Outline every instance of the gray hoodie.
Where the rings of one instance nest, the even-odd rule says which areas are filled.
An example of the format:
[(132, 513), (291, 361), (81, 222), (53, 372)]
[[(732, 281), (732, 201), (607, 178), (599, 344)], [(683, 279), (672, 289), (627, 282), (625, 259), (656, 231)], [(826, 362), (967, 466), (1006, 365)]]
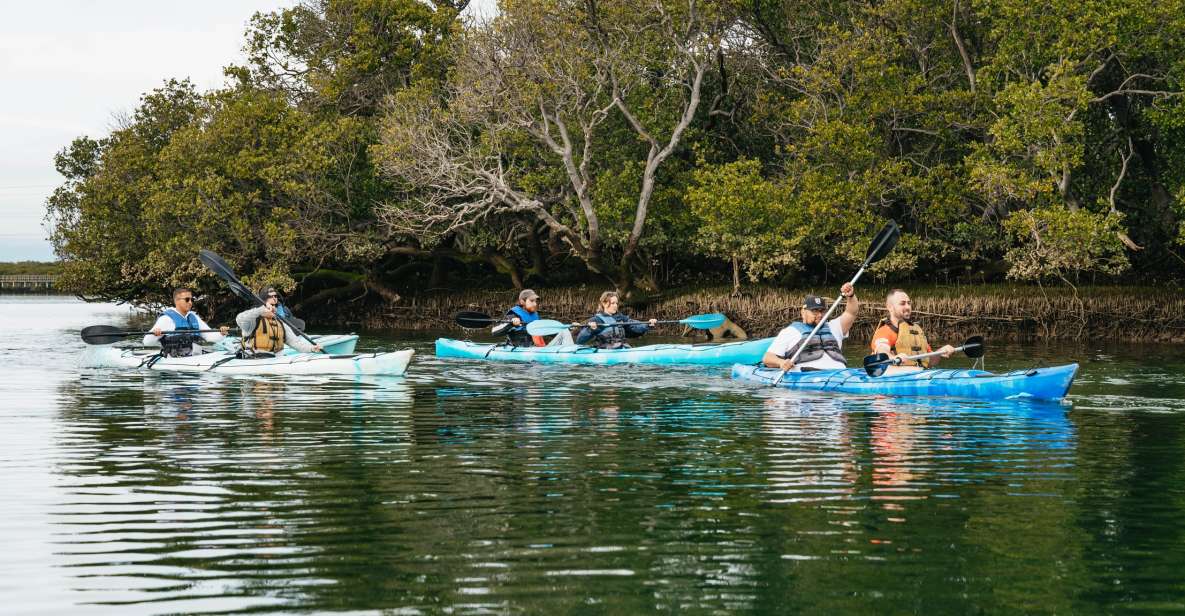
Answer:
[[(252, 336), (258, 320), (264, 312), (264, 307), (259, 307), (243, 311), (236, 316), (236, 322), (244, 337), (248, 339)], [(296, 334), (288, 325), (284, 323), (284, 344), (299, 352), (306, 353), (316, 352), (312, 349), (314, 345)]]

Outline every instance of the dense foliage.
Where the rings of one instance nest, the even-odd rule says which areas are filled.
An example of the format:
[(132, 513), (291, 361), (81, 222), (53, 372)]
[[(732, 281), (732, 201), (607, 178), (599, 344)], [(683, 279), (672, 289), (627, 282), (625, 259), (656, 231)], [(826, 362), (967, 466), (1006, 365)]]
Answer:
[(256, 16), (246, 36), (247, 63), (227, 68), (228, 85), (211, 93), (169, 80), (107, 137), (79, 137), (56, 158), (65, 182), (47, 202), (65, 287), (89, 296), (146, 301), (176, 284), (215, 287), (195, 258), (197, 246), (215, 249), (254, 282), (304, 287), (308, 298), (396, 294), (491, 273), (518, 286), (580, 277), (632, 291), (708, 277), (795, 282), (849, 274), (883, 219), (896, 218), (906, 230), (898, 249), (873, 271), (882, 277), (1053, 280), (1108, 279), (1138, 271), (1143, 278), (1179, 278), (1185, 237), (1185, 0), (881, 0), (501, 0), (498, 16), (487, 24), (462, 20), (463, 3), (404, 0), (309, 0), (293, 8)]

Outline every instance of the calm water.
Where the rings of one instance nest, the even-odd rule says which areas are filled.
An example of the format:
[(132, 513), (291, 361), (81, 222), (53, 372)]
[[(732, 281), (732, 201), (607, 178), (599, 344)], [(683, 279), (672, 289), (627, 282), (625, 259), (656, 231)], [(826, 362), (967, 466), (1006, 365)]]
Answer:
[(148, 374), (78, 369), (81, 326), (126, 320), (126, 309), (42, 298), (0, 297), (0, 504), (0, 614), (355, 613), (410, 613), (872, 612), (903, 613), (1185, 611), (1185, 353), (1176, 347), (1017, 347), (989, 353), (989, 369), (1078, 360), (1084, 365), (1069, 402), (1062, 405), (808, 395), (750, 387), (729, 381), (725, 369), (635, 367), (581, 368), (499, 365), (434, 359), (430, 337), (365, 336), (364, 348), (417, 348), (408, 376), (364, 381)]

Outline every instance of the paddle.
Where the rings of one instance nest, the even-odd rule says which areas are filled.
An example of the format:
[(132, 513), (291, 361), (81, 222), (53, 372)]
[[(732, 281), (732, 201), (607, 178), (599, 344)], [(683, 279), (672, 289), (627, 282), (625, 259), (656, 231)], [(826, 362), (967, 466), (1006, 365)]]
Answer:
[[(874, 238), (868, 250), (865, 261), (850, 281), (853, 287), (868, 266), (886, 256), (896, 245), (900, 235), (900, 229), (895, 221), (890, 220)], [(837, 297), (807, 337), (801, 341), (798, 349), (790, 359), (790, 363), (794, 363), (821, 327), (826, 324), (831, 314), (838, 305), (843, 295)], [(782, 370), (771, 386), (778, 386), (787, 371)]]
[[(709, 329), (721, 326), (726, 319), (725, 315), (717, 313), (695, 315), (679, 320), (660, 320), (655, 324), (684, 324), (696, 329)], [(552, 320), (538, 320), (527, 324), (527, 334), (538, 336), (554, 335), (573, 327), (583, 326), (580, 324), (566, 324)], [(647, 321), (630, 320), (609, 325), (598, 325), (605, 327), (610, 327), (620, 325), (648, 325)]]
[[(93, 345), (101, 345), (112, 344), (130, 336), (145, 335), (155, 333), (151, 331), (126, 331), (114, 326), (102, 325), (95, 325), (84, 328), (81, 332), (81, 336), (84, 342)], [(208, 333), (219, 332), (222, 330), (216, 329), (204, 329), (202, 330), (187, 330), (177, 333)]]
[[(208, 250), (199, 250), (199, 260), (225, 281), (234, 293), (244, 300), (263, 306), (267, 303), (241, 282), (230, 267), (219, 255)], [(303, 328), (297, 326), (292, 317), (284, 317), (277, 314), (276, 318), (290, 328), (298, 335), (312, 344), (317, 344), (308, 335), (304, 333)]]
[[(876, 377), (882, 375), (890, 365), (898, 365), (904, 360), (917, 360), (940, 355), (942, 351), (934, 351), (928, 353), (891, 358), (885, 353), (867, 355), (863, 361), (865, 370), (869, 376)], [(983, 356), (986, 350), (982, 336), (975, 336), (968, 338), (961, 346), (954, 348), (955, 352), (963, 351), (969, 358), (975, 359)]]
[(454, 318), (458, 325), (467, 329), (479, 329), (492, 324), (503, 323), (509, 323), (510, 321), (506, 319), (495, 319), (481, 312), (463, 311), (456, 314)]

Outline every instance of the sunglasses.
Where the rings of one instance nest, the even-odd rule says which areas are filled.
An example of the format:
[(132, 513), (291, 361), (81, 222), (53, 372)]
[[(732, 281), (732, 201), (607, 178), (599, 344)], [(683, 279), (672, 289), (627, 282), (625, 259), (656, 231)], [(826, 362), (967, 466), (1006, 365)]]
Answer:
[(276, 293), (270, 293), (266, 296), (269, 298), (279, 298), (279, 295)]
[(194, 300), (195, 299), (191, 296), (187, 297), (182, 297), (176, 298), (180, 301), (191, 302), (191, 304)]

